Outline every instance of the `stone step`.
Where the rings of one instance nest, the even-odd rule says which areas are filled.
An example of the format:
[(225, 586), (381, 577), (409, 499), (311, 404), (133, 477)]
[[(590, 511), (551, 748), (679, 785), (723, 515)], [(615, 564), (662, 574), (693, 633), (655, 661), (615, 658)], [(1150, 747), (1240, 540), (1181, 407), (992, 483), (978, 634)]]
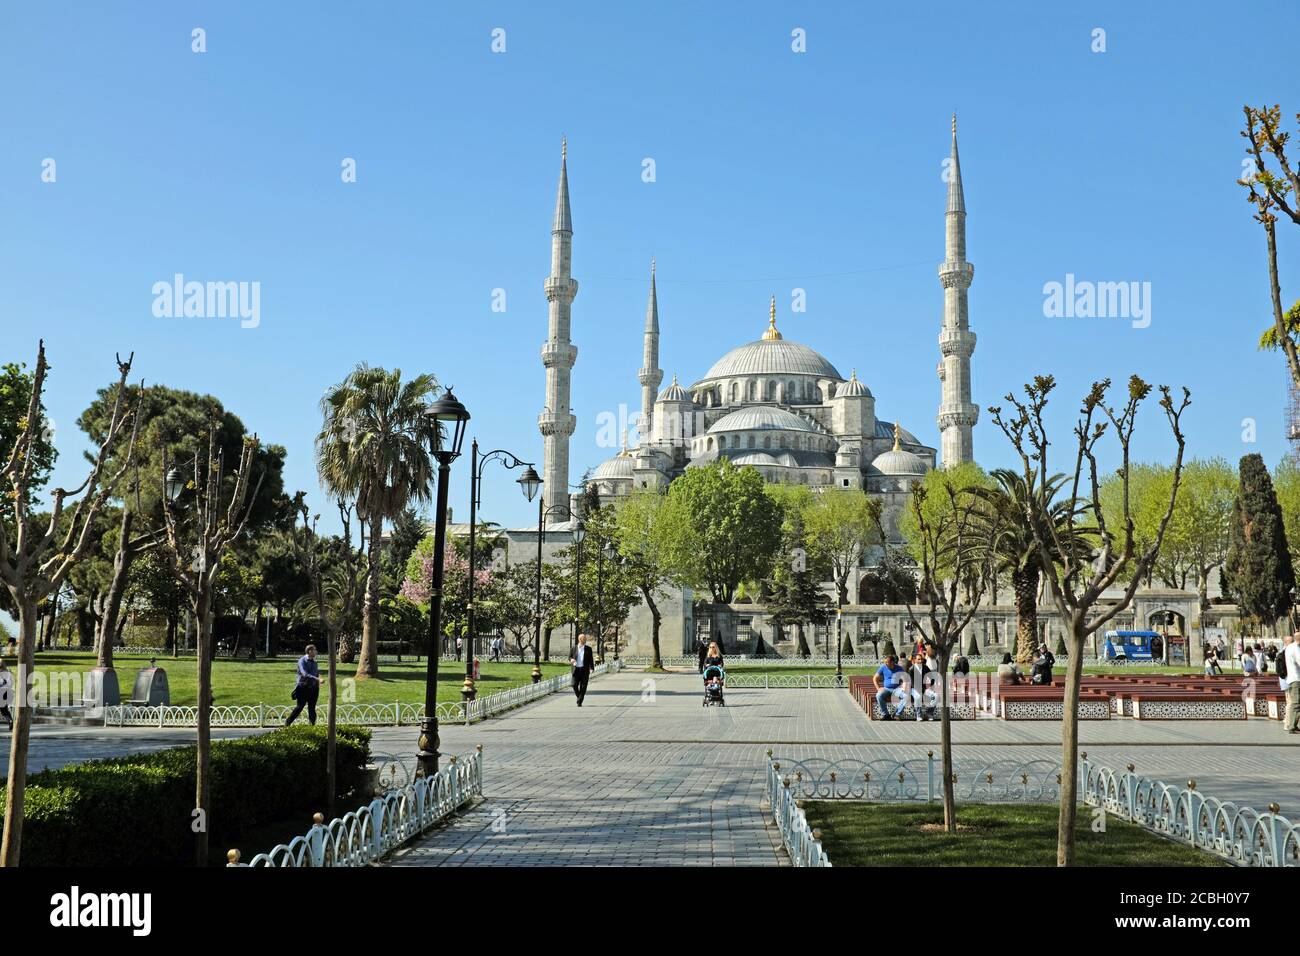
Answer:
[(55, 724), (69, 726), (103, 726), (102, 714), (98, 716), (90, 716), (87, 708), (83, 706), (42, 706), (34, 708), (33, 717), (33, 723), (44, 724)]

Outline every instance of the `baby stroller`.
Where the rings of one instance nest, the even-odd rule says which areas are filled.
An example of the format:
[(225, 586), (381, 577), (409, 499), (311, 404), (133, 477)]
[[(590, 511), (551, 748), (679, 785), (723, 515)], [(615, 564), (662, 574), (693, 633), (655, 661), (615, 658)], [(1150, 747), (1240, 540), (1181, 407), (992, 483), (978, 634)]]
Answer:
[(703, 670), (704, 692), (702, 706), (709, 706), (714, 705), (725, 706), (724, 691), (725, 672), (719, 665), (713, 664)]

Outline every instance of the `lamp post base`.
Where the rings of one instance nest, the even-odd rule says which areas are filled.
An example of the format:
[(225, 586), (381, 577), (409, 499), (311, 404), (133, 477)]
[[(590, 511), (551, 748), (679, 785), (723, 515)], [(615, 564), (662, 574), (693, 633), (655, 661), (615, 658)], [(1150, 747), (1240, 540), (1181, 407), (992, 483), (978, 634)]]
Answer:
[(467, 675), (464, 680), (461, 692), (463, 700), (467, 702), (476, 698), (476, 690), (474, 678)]
[(539, 664), (535, 663), (531, 673), (531, 679), (533, 683), (539, 683), (542, 678), (542, 673)]
[(420, 734), (417, 746), (417, 756), (416, 777), (432, 777), (438, 773), (439, 743), (438, 726), (436, 717), (431, 719), (426, 717), (420, 723)]

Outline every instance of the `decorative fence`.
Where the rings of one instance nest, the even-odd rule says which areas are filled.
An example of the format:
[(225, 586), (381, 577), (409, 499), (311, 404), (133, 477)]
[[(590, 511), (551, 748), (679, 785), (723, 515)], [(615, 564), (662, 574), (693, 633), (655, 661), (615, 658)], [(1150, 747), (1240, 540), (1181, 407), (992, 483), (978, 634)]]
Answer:
[(1263, 812), (1198, 793), (1194, 778), (1183, 788), (1137, 775), (1131, 766), (1119, 774), (1108, 767), (1091, 765), (1084, 753), (1081, 763), (1081, 784), (1084, 804), (1105, 808), (1108, 813), (1241, 866), (1256, 867), (1300, 867), (1300, 822), (1293, 822), (1280, 814), (1280, 807), (1274, 802)]
[[(569, 675), (561, 675), (478, 698), (469, 702), (442, 702), (437, 705), (436, 716), (440, 722), (469, 724), (515, 708), (570, 687)], [(366, 726), (389, 726), (418, 725), (424, 716), (424, 703), (405, 703), (397, 701), (387, 704), (341, 703), (337, 709), (337, 723)], [(105, 726), (195, 727), (197, 723), (197, 706), (158, 706), (146, 707), (119, 705), (104, 708)], [(212, 727), (265, 727), (283, 724), (293, 709), (292, 705), (262, 704), (212, 706), (210, 718)], [(593, 668), (593, 676), (622, 670), (622, 663), (611, 661)]]
[(230, 850), (228, 867), (360, 867), (374, 863), (400, 846), (421, 835), (482, 793), (483, 773), (483, 753), (480, 745), (471, 756), (459, 759), (453, 755), (433, 778), (417, 778), (411, 783), (376, 796), (369, 804), (324, 824), (321, 813), (308, 832), (253, 858), (248, 864), (242, 864), (238, 850)]
[(784, 845), (795, 867), (831, 867), (830, 862), (820, 842), (821, 833), (809, 826), (802, 808), (801, 801), (790, 787), (788, 778), (783, 780), (777, 770), (780, 764), (774, 764), (769, 751), (767, 786), (770, 809)]
[[(796, 657), (755, 657), (739, 655), (726, 655), (727, 665), (748, 667), (759, 666), (775, 669), (786, 668), (824, 668), (837, 666), (834, 652), (828, 659), (822, 651), (806, 658)], [(876, 656), (845, 655), (840, 658), (840, 664), (844, 669), (857, 668), (876, 668), (885, 662)], [(665, 667), (684, 667), (697, 668), (698, 656), (661, 656), (661, 664)], [(994, 667), (1001, 663), (1001, 655), (979, 655), (966, 657), (972, 667)], [(628, 666), (649, 666), (651, 662), (650, 656), (624, 655), (621, 661)], [(1058, 660), (1063, 664), (1066, 658), (1058, 655)]]
[[(1200, 794), (1193, 779), (1184, 788), (1137, 775), (1131, 763), (1123, 773), (1090, 762), (1085, 751), (1080, 754), (1079, 796), (1085, 805), (1103, 808), (1107, 813), (1240, 866), (1261, 867), (1300, 867), (1300, 825), (1281, 815), (1276, 802), (1264, 812)], [(942, 799), (942, 761), (930, 750), (925, 758), (869, 760), (812, 758), (798, 759), (776, 758), (768, 751), (767, 788), (771, 808), (786, 847), (796, 865), (830, 865), (810, 861), (825, 857), (818, 832), (808, 828), (799, 804), (803, 800), (854, 800), (868, 802), (934, 802)], [(954, 761), (954, 796), (958, 801), (991, 803), (1010, 802), (1055, 803), (1060, 799), (1061, 774), (1059, 761), (961, 760)]]

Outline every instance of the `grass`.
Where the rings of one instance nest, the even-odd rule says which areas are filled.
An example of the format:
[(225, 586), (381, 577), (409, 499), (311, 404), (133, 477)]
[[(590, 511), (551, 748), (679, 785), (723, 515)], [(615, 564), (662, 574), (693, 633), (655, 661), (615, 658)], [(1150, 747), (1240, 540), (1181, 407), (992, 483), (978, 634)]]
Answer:
[[(927, 866), (1056, 866), (1057, 805), (959, 804), (957, 810), (958, 834), (944, 833), (942, 804), (879, 804), (845, 801), (808, 801), (804, 808), (809, 825), (821, 829), (823, 845), (833, 866), (886, 867), (921, 864)], [(1198, 850), (1171, 841), (1132, 824), (1105, 817), (1105, 832), (1092, 832), (1093, 808), (1080, 806), (1076, 831), (1076, 862), (1082, 866), (1132, 866), (1217, 867), (1230, 865)]]
[[(211, 667), (215, 705), (267, 704), (292, 704), (290, 693), (296, 681), (296, 658), (248, 660), (216, 659)], [(423, 703), (425, 692), (426, 662), (381, 663), (379, 678), (354, 680), (356, 665), (338, 665), (338, 685), (341, 703)], [(484, 661), (481, 665), (477, 693), (482, 697), (531, 682), (532, 663)], [(193, 705), (197, 703), (197, 678), (195, 657), (172, 659), (160, 654), (156, 663), (166, 671), (173, 705)], [(70, 652), (42, 652), (36, 656), (36, 672), (45, 674), (51, 688), (57, 685), (51, 674), (85, 673), (96, 664), (93, 654)], [(464, 662), (440, 662), (436, 698), (441, 702), (459, 701), (464, 677)], [(130, 696), (137, 669), (148, 665), (148, 656), (115, 654), (114, 663), (123, 696)], [(543, 679), (569, 672), (567, 661), (541, 664)], [(324, 685), (318, 707), (326, 705), (328, 688)], [(322, 677), (327, 672), (324, 657), (318, 658)]]

